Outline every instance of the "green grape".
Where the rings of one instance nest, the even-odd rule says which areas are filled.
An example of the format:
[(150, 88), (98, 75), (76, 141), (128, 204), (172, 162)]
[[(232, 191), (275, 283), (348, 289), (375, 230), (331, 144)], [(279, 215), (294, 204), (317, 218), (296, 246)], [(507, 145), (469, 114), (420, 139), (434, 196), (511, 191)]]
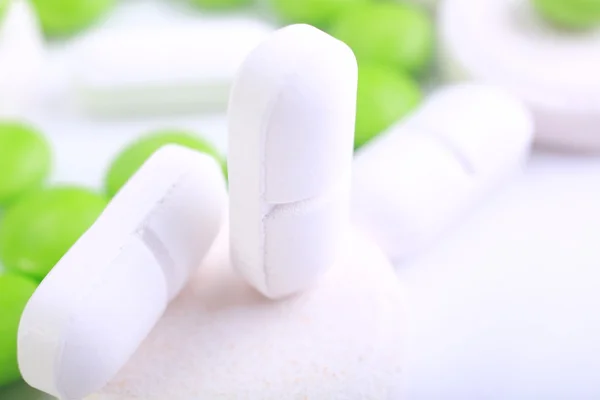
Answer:
[(331, 34), (344, 42), (353, 49), (360, 66), (361, 62), (383, 64), (403, 69), (412, 73), (420, 73), (426, 69), (432, 59), (434, 40), (434, 30), (431, 18), (425, 10), (413, 5), (398, 3), (373, 3), (352, 9), (344, 13), (336, 20), (331, 29)]
[(97, 21), (111, 9), (117, 0), (31, 0), (37, 12), (43, 29), (46, 34), (50, 36), (59, 36), (70, 35), (88, 27)]
[(558, 26), (570, 29), (589, 28), (600, 24), (600, 0), (532, 0), (535, 7), (542, 16), (550, 22)]
[(27, 275), (38, 280), (43, 279), (46, 275), (74, 243), (95, 221), (108, 203), (105, 197), (83, 188), (68, 186), (62, 186), (40, 190), (17, 202), (7, 210), (0, 224), (0, 258), (5, 267), (9, 270)]
[(5, 205), (29, 191), (39, 188), (50, 173), (51, 165), (51, 149), (45, 138), (38, 132), (31, 127), (17, 122), (0, 122), (0, 205)]
[(286, 23), (306, 23), (321, 28), (326, 28), (342, 12), (348, 9), (367, 2), (368, 0), (269, 0), (273, 9), (280, 19)]
[(106, 193), (112, 198), (130, 178), (156, 150), (168, 144), (176, 144), (190, 148), (207, 154), (213, 157), (224, 167), (225, 161), (213, 145), (204, 139), (187, 132), (179, 131), (161, 131), (139, 139), (122, 151), (115, 159), (110, 167), (105, 180)]
[(18, 366), (17, 359), (17, 341), (18, 329), (21, 315), (29, 299), (35, 291), (37, 284), (33, 281), (21, 276), (14, 274), (4, 274), (0, 276), (0, 386), (18, 381), (21, 377)]
[(200, 7), (208, 9), (219, 10), (225, 10), (237, 8), (252, 5), (253, 0), (191, 0), (194, 4)]
[(359, 148), (384, 131), (401, 118), (412, 111), (420, 103), (422, 96), (419, 86), (410, 76), (387, 67), (371, 65), (361, 65), (359, 69), (356, 128), (355, 137), (355, 149)]

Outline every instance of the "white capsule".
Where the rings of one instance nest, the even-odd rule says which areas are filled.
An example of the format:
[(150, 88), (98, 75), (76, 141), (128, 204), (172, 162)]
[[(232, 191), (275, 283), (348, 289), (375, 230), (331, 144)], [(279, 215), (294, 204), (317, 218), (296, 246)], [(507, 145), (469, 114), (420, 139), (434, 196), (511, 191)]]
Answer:
[(468, 79), (504, 86), (523, 99), (534, 115), (536, 126), (536, 141), (543, 145), (590, 151), (600, 151), (600, 77), (600, 29), (581, 32), (565, 32), (550, 25), (537, 14), (530, 1), (487, 0), (483, 1), (461, 0), (446, 0), (439, 9), (440, 55), (442, 72), (446, 81), (460, 81)]
[(39, 93), (39, 87), (44, 66), (45, 56), (43, 39), (35, 12), (27, 0), (14, 0), (6, 2), (5, 14), (0, 16), (0, 117), (19, 117), (34, 104)]
[(230, 87), (239, 66), (249, 52), (273, 31), (271, 26), (254, 19), (244, 18), (216, 18), (165, 26), (115, 28), (96, 31), (77, 43), (71, 63), (72, 85), (77, 103), (88, 113), (103, 115), (117, 115), (198, 111), (222, 111), (226, 109)]
[(393, 261), (402, 261), (425, 248), (462, 215), (471, 208), (487, 193), (517, 170), (527, 158), (533, 135), (532, 117), (520, 102), (501, 89), (485, 85), (463, 84), (442, 89), (430, 97), (419, 110), (359, 151), (355, 158), (353, 176), (352, 211), (354, 221), (373, 237)]
[(220, 168), (214, 160), (203, 154), (177, 146), (166, 146), (154, 154), (115, 197), (91, 228), (78, 240), (47, 276), (27, 304), (20, 323), (18, 341), (18, 360), (23, 377), (31, 386), (65, 400), (77, 400), (103, 387), (121, 369), (151, 330), (164, 311), (168, 302), (176, 296), (207, 253), (218, 233), (226, 206), (226, 189)]
[(230, 131), (229, 136), (230, 217), (232, 258), (236, 267), (251, 284), (268, 297), (282, 297), (305, 289), (313, 283), (316, 277), (334, 262), (338, 254), (340, 239), (347, 223), (357, 83), (357, 66), (353, 53), (346, 45), (317, 29), (307, 25), (292, 25), (276, 32), (253, 51), (242, 66), (232, 91), (229, 110)]

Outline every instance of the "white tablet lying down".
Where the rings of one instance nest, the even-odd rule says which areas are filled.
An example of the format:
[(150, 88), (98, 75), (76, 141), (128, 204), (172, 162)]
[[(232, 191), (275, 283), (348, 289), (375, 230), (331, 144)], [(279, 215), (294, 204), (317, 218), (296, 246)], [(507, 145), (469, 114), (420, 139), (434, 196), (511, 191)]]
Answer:
[(373, 237), (391, 259), (397, 262), (404, 262), (427, 248), (444, 232), (502, 183), (520, 169), (528, 158), (534, 129), (531, 115), (521, 102), (500, 88), (477, 84), (462, 84), (444, 88), (433, 93), (415, 113), (399, 123), (358, 151), (353, 165), (352, 214), (354, 222)]
[(167, 305), (180, 291), (206, 255), (219, 231), (227, 201), (225, 185), (219, 165), (209, 156), (178, 146), (165, 146), (152, 156), (114, 198), (94, 224), (71, 248), (43, 281), (25, 308), (19, 328), (18, 347), (19, 364), (23, 377), (31, 386), (65, 400), (77, 400), (102, 387), (121, 369), (151, 330), (164, 311)]

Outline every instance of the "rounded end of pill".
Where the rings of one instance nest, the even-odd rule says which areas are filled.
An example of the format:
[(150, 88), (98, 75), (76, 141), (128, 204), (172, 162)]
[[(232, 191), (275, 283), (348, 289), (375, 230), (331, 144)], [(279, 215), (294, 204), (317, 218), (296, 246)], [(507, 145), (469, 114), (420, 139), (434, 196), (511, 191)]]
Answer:
[(305, 200), (317, 195), (339, 180), (349, 170), (352, 158), (358, 74), (356, 58), (348, 46), (324, 32), (309, 25), (298, 24), (285, 27), (274, 33), (256, 48), (247, 58), (240, 69), (232, 91), (229, 107), (229, 133), (230, 185), (232, 192), (242, 185), (252, 185), (255, 193), (263, 192), (266, 201), (276, 205)]
[(80, 272), (95, 261), (90, 260), (85, 264), (83, 257), (104, 258), (90, 252), (91, 242), (83, 243), (58, 264), (40, 285), (26, 306), (20, 322), (18, 337), (18, 362), (23, 377), (30, 386), (57, 397), (67, 399), (79, 399), (103, 387), (125, 364), (150, 331), (166, 307), (167, 293), (164, 276), (153, 255), (142, 241), (135, 238), (123, 245), (118, 255), (107, 264), (97, 269), (91, 267), (89, 273)]

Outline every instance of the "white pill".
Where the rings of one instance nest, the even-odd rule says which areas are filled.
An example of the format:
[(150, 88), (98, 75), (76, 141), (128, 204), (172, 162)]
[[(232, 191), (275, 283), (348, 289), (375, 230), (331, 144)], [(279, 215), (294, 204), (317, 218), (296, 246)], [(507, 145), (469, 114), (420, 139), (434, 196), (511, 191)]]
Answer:
[(6, 6), (5, 14), (0, 16), (0, 117), (20, 117), (34, 104), (39, 93), (39, 87), (44, 66), (45, 56), (43, 39), (35, 13), (27, 0), (11, 0)]
[(114, 198), (94, 224), (63, 257), (41, 284), (25, 308), (19, 328), (18, 347), (19, 364), (23, 377), (31, 386), (65, 400), (77, 400), (103, 387), (124, 365), (149, 333), (166, 308), (168, 302), (177, 295), (207, 253), (218, 233), (226, 206), (226, 189), (220, 166), (210, 157), (179, 146), (166, 146), (154, 154)]
[(243, 63), (233, 88), (230, 103), (229, 163), (230, 215), (232, 258), (236, 267), (254, 287), (269, 297), (283, 297), (307, 288), (338, 256), (339, 242), (347, 223), (357, 84), (357, 65), (353, 53), (345, 44), (317, 29), (307, 25), (292, 25), (276, 32), (256, 48)]
[(131, 114), (181, 112), (204, 110), (209, 111), (226, 109), (230, 87), (239, 66), (249, 52), (272, 32), (272, 27), (258, 20), (238, 17), (206, 19), (164, 26), (111, 28), (99, 30), (84, 38), (76, 46), (71, 63), (72, 85), (77, 103), (89, 113), (104, 115), (124, 115)]
[(531, 115), (520, 102), (503, 90), (495, 87), (472, 84), (463, 84), (442, 89), (432, 95), (414, 114), (398, 124), (359, 151), (355, 157), (353, 177), (352, 211), (355, 222), (371, 235), (393, 261), (402, 261), (422, 250), (489, 192), (519, 168), (528, 157), (534, 129)]
[(448, 0), (440, 7), (441, 65), (445, 79), (452, 81), (472, 79), (504, 86), (523, 99), (533, 112), (536, 124), (536, 141), (544, 145), (584, 150), (600, 151), (600, 76), (600, 29), (583, 32), (569, 33), (555, 28), (542, 19), (534, 10), (530, 1), (524, 0), (509, 1), (505, 0), (474, 1), (470, 0)]

